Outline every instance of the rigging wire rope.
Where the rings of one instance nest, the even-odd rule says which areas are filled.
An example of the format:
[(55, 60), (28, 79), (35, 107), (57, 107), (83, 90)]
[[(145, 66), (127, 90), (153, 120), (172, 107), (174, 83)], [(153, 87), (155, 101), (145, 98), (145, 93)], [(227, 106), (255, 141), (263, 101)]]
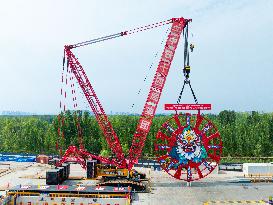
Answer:
[(191, 85), (189, 78), (190, 69), (189, 52), (188, 34), (188, 23), (183, 32), (184, 40), (184, 65), (183, 72), (185, 79), (183, 83), (183, 85), (180, 93), (177, 100), (177, 104), (179, 104), (181, 100), (184, 89), (186, 84), (188, 84), (190, 88), (191, 92), (192, 95), (196, 104), (198, 104), (198, 101), (196, 96)]
[[(164, 36), (160, 44), (160, 48), (162, 46), (165, 41), (166, 43), (166, 38), (167, 38), (166, 36), (170, 30), (170, 28), (167, 28), (166, 33), (165, 31)], [(150, 69), (154, 66), (155, 60), (153, 60), (151, 64), (150, 65), (147, 70), (150, 71)], [(159, 51), (159, 49), (154, 56), (153, 59), (155, 59), (158, 57)], [(143, 82), (147, 82), (146, 81), (148, 77), (148, 74), (146, 74), (144, 78)], [(142, 88), (140, 88), (137, 93), (137, 95), (140, 95), (142, 90)], [(135, 104), (134, 102), (131, 106), (131, 112), (133, 108), (134, 108)]]

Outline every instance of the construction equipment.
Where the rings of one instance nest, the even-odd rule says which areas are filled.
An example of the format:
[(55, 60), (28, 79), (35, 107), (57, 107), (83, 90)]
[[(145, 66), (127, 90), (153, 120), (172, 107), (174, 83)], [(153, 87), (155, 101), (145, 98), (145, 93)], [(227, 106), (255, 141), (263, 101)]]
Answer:
[(135, 170), (135, 169), (119, 168), (114, 165), (106, 164), (97, 164), (95, 159), (91, 161), (87, 161), (87, 177), (93, 178), (100, 179), (99, 186), (113, 186), (126, 187), (130, 186), (134, 191), (146, 191), (146, 186), (147, 182), (146, 175)]
[[(145, 143), (146, 137), (150, 129), (162, 91), (164, 87), (175, 52), (178, 45), (181, 33), (191, 20), (192, 19), (174, 18), (168, 20), (129, 30), (118, 33), (71, 45), (65, 45), (64, 50), (63, 67), (62, 82), (67, 83), (67, 74), (64, 80), (64, 71), (73, 73), (89, 104), (103, 133), (110, 148), (115, 157), (110, 159), (95, 155), (88, 152), (84, 147), (81, 132), (80, 125), (78, 125), (79, 133), (79, 148), (74, 145), (69, 147), (63, 155), (59, 163), (61, 164), (67, 161), (74, 161), (81, 164), (86, 169), (86, 160), (90, 158), (99, 160), (101, 162), (116, 167), (113, 169), (108, 169), (105, 167), (98, 167), (98, 173), (105, 178), (113, 177), (116, 178), (125, 177), (129, 180), (134, 182), (140, 174), (132, 170), (133, 165), (138, 161)], [(106, 114), (99, 99), (96, 94), (81, 64), (72, 51), (73, 49), (112, 39), (129, 35), (161, 26), (171, 24), (171, 28), (159, 63), (145, 104), (134, 135), (128, 158), (126, 158), (122, 149), (119, 139), (114, 130), (113, 127)], [(60, 126), (58, 133), (60, 137), (64, 138), (64, 132)], [(66, 109), (65, 105), (60, 102), (60, 107), (65, 113)], [(63, 124), (64, 120), (60, 114), (59, 120), (61, 126)], [(61, 94), (66, 97), (66, 93), (61, 90)], [(55, 148), (59, 149), (59, 144), (57, 143)], [(72, 89), (72, 94), (75, 94), (75, 90)], [(73, 108), (77, 107), (77, 103), (75, 103)], [(62, 154), (62, 148), (59, 153)], [(74, 87), (73, 83), (70, 87)], [(73, 101), (77, 98), (73, 97)]]
[[(207, 104), (199, 104), (191, 86), (189, 79), (190, 70), (189, 59), (189, 49), (193, 50), (194, 45), (188, 43), (188, 24), (192, 19), (177, 18), (173, 18), (168, 20), (133, 29), (75, 44), (64, 46), (63, 70), (62, 77), (62, 82), (67, 84), (68, 78), (66, 73), (72, 73), (76, 79), (100, 127), (111, 150), (115, 157), (111, 158), (107, 158), (89, 153), (85, 148), (83, 143), (81, 127), (79, 121), (77, 125), (78, 131), (78, 136), (79, 147), (73, 145), (68, 147), (65, 153), (62, 155), (62, 149), (59, 149), (62, 157), (60, 164), (67, 161), (74, 161), (81, 164), (86, 169), (86, 160), (91, 159), (95, 159), (107, 165), (99, 165), (97, 168), (97, 173), (106, 179), (111, 177), (116, 179), (122, 177), (127, 179), (132, 182), (137, 179), (135, 176), (140, 174), (131, 172), (132, 168), (140, 156), (145, 143), (146, 137), (149, 131), (168, 75), (176, 49), (178, 45), (182, 31), (185, 37), (184, 52), (184, 66), (183, 70), (185, 78), (183, 87), (178, 99), (177, 104), (179, 105), (180, 101), (185, 85), (189, 85), (196, 104), (195, 109), (199, 110), (196, 120), (196, 124), (201, 123), (205, 119), (200, 117), (200, 110), (205, 108)], [(98, 97), (95, 92), (83, 68), (78, 59), (71, 50), (81, 47), (120, 37), (131, 36), (129, 35), (161, 26), (171, 24), (170, 31), (167, 38), (164, 49), (155, 73), (150, 90), (136, 129), (133, 138), (128, 157), (125, 156), (118, 137), (114, 130), (112, 125), (107, 116)], [(186, 126), (181, 126), (180, 118), (185, 117), (177, 115), (177, 106), (175, 109), (176, 113), (173, 118), (179, 128), (177, 132), (168, 124), (163, 125), (164, 129), (176, 136), (184, 132), (185, 127), (192, 131), (190, 115), (187, 115)], [(205, 136), (219, 139), (220, 141), (217, 147), (210, 144), (210, 139), (207, 140), (207, 146), (200, 148), (207, 149), (210, 145), (210, 149), (219, 150), (221, 153), (222, 146), (219, 132), (215, 136), (210, 134)], [(58, 120), (60, 125), (58, 132), (60, 138), (64, 138), (64, 131), (62, 127), (64, 123), (63, 115), (60, 115)], [(211, 162), (204, 161), (206, 157), (204, 155), (199, 163), (203, 163), (209, 174), (213, 169)], [(211, 132), (212, 124), (209, 120), (207, 127), (203, 127), (196, 135), (205, 135), (204, 132)], [(180, 168), (174, 167), (176, 171), (173, 176), (180, 179), (182, 167), (179, 163)], [(186, 165), (188, 172), (186, 180), (191, 182), (191, 166)], [(168, 173), (166, 166), (170, 166), (169, 162), (159, 161)], [(212, 156), (217, 157), (214, 161), (219, 162), (220, 153), (216, 152)], [(64, 113), (66, 110), (66, 106), (60, 101), (60, 108)], [(205, 176), (201, 171), (196, 168), (200, 179)], [(77, 108), (76, 97), (73, 97), (74, 107)], [(75, 93), (74, 84), (71, 84), (72, 92), (73, 96)], [(61, 90), (61, 94), (66, 98), (66, 93)], [(159, 133), (158, 138), (167, 136)], [(170, 151), (166, 143), (164, 149)], [(202, 139), (199, 139), (198, 144), (203, 143)], [(108, 164), (115, 167), (107, 168)], [(55, 148), (59, 148), (58, 142)], [(177, 163), (177, 159), (171, 163)], [(196, 132), (199, 127), (195, 126)], [(170, 144), (175, 148), (174, 143)], [(158, 146), (155, 148), (158, 150)]]
[(146, 175), (142, 173), (137, 172), (135, 169), (127, 170), (129, 169), (121, 169), (114, 166), (109, 165), (105, 164), (98, 164), (97, 166), (97, 170), (98, 176), (101, 176), (105, 178), (124, 178), (136, 180), (139, 179), (145, 179), (146, 177)]
[[(89, 153), (85, 150), (81, 139), (79, 139), (80, 143), (79, 149), (74, 146), (68, 147), (60, 162), (61, 164), (71, 158), (78, 162), (85, 168), (85, 160), (89, 157), (97, 159), (108, 164), (113, 164), (120, 168), (127, 168), (131, 170), (133, 166), (137, 161), (141, 154), (144, 146), (146, 137), (149, 131), (165, 83), (182, 31), (188, 24), (192, 20), (181, 18), (173, 18), (168, 20), (133, 29), (115, 34), (71, 45), (66, 45), (64, 48), (63, 71), (65, 71), (65, 61), (67, 64), (67, 71), (71, 71), (77, 80), (93, 112), (111, 150), (116, 157), (110, 160), (106, 158), (102, 158), (101, 156), (95, 156)], [(84, 70), (79, 61), (72, 52), (73, 49), (84, 46), (119, 37), (126, 36), (139, 32), (165, 25), (170, 24), (172, 25), (159, 63), (145, 104), (134, 135), (128, 158), (126, 159), (119, 140), (93, 88)], [(60, 107), (63, 107), (63, 111), (66, 111), (66, 107), (60, 103)], [(63, 131), (59, 130), (60, 137), (63, 137)], [(62, 76), (62, 80), (64, 83), (64, 79)], [(63, 118), (58, 120), (63, 121)]]

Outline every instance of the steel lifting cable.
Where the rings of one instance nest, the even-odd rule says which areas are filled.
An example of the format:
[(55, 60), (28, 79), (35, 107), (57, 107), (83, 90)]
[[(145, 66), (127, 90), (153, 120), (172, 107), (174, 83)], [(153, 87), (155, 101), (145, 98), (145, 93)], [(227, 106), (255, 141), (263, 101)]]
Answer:
[(143, 31), (158, 27), (168, 24), (172, 23), (174, 21), (171, 19), (163, 21), (157, 23), (151, 24), (144, 26), (133, 29), (132, 29), (128, 31), (122, 32), (127, 35)]
[(198, 101), (194, 92), (191, 85), (190, 81), (188, 81), (189, 86), (191, 90), (193, 96), (196, 104), (198, 104)]
[[(66, 59), (65, 54), (65, 49), (63, 58), (62, 69), (61, 84), (62, 82), (61, 91), (60, 109), (60, 113), (58, 117), (58, 126), (59, 124), (58, 133), (59, 137), (63, 139), (61, 140), (64, 140), (64, 126), (65, 114), (67, 110), (67, 106), (66, 106), (68, 95), (67, 85), (68, 87), (68, 78), (69, 80), (69, 84), (71, 81), (71, 76), (68, 75), (72, 72), (70, 71), (69, 70), (69, 59)], [(75, 91), (73, 89), (74, 85), (71, 84), (71, 86), (73, 101), (74, 101), (73, 93), (74, 95), (75, 93)], [(60, 147), (59, 149), (61, 150), (60, 143), (59, 139), (58, 141), (57, 139), (57, 146)], [(65, 67), (65, 63), (66, 65), (66, 70)]]
[(58, 130), (57, 132), (58, 136), (56, 143), (56, 150), (59, 150), (60, 141), (59, 138), (61, 138), (62, 134), (61, 136), (61, 120), (62, 122), (61, 116), (63, 103), (62, 103), (64, 92), (63, 88), (64, 80), (64, 72), (65, 58), (65, 54), (64, 52), (63, 61), (62, 71), (61, 78), (61, 82), (60, 99), (60, 106), (59, 104), (60, 113), (57, 118), (58, 120), (57, 124)]
[(189, 78), (190, 69), (189, 60), (189, 51), (188, 34), (188, 23), (183, 32), (184, 40), (184, 65), (183, 72), (185, 79), (183, 83), (183, 85), (181, 91), (177, 100), (177, 104), (179, 104), (181, 100), (184, 89), (186, 84), (190, 85), (189, 86), (194, 99), (195, 103), (198, 104), (198, 101), (196, 96), (192, 88)]
[(69, 46), (72, 48), (82, 47), (83, 46), (96, 43), (103, 41), (108, 40), (119, 37), (123, 36), (123, 32), (115, 34), (114, 34), (103, 37), (98, 38), (87, 41), (82, 42)]
[(151, 29), (162, 26), (168, 24), (172, 23), (173, 21), (173, 19), (168, 19), (170, 20), (167, 20), (155, 23), (140, 27), (126, 31), (125, 31), (118, 33), (101, 37), (94, 39), (78, 43), (68, 46), (71, 48), (75, 48), (85, 46), (91, 44), (97, 43), (99, 42), (108, 40), (123, 36), (132, 34)]
[(71, 68), (70, 69), (68, 68), (69, 73), (68, 71), (69, 75), (70, 73), (69, 80), (71, 92), (71, 95), (73, 103), (73, 108), (76, 110), (78, 107), (77, 95), (75, 87), (75, 82), (76, 84)]
[(188, 49), (188, 23), (187, 25), (183, 31), (184, 39), (185, 40), (184, 43), (184, 66), (183, 71), (186, 78), (185, 71), (185, 67), (188, 66), (189, 66), (189, 56), (188, 52), (189, 54)]
[[(165, 37), (170, 30), (170, 28), (168, 28), (165, 33), (164, 36), (164, 38), (162, 40), (160, 44), (160, 48), (165, 41), (166, 43), (166, 37)], [(154, 66), (155, 60), (150, 64), (150, 66), (148, 67), (148, 71), (149, 70)], [(148, 74), (146, 74), (144, 78), (143, 82), (147, 82), (146, 81), (148, 77)], [(159, 49), (154, 56), (153, 58), (156, 59), (159, 53)], [(142, 90), (142, 88), (140, 88), (137, 93), (137, 95), (141, 95), (140, 94)], [(132, 110), (135, 104), (134, 102), (131, 107)]]
[(65, 105), (67, 94), (66, 90), (67, 78), (67, 69), (65, 73), (65, 61), (66, 63), (65, 54), (65, 50), (64, 52), (62, 68), (61, 81), (61, 85), (60, 96), (61, 94), (59, 109), (60, 107), (60, 113), (58, 116), (58, 137), (56, 143), (56, 150), (59, 150), (59, 154), (62, 155), (62, 150), (61, 143), (62, 145), (62, 140), (64, 140), (64, 122), (65, 118), (66, 104)]
[(184, 79), (184, 81), (183, 86), (178, 98), (177, 103), (178, 104), (179, 104), (183, 93), (184, 89), (186, 83)]
[(83, 138), (83, 130), (81, 124), (82, 113), (79, 108), (77, 95), (78, 91), (76, 93), (76, 88), (75, 83), (78, 84), (77, 86), (79, 89), (79, 84), (75, 80), (72, 69), (69, 66), (69, 61), (68, 59), (67, 67), (67, 71), (69, 71), (70, 77), (69, 75), (69, 80), (72, 96), (73, 106), (75, 110), (74, 113), (74, 120), (76, 124), (78, 133), (78, 141), (80, 149), (84, 149)]

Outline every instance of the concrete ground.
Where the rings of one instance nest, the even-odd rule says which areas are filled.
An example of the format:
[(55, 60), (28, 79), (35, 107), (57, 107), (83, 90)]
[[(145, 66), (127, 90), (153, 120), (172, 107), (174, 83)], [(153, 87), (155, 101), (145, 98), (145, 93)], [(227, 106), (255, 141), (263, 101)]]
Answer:
[(166, 173), (162, 171), (147, 171), (150, 173), (151, 181), (151, 193), (146, 193), (136, 194), (136, 196), (133, 205), (141, 204), (142, 205), (171, 205), (184, 204), (188, 205), (217, 204), (232, 204), (236, 203), (243, 204), (255, 204), (266, 203), (262, 200), (268, 201), (269, 196), (273, 196), (273, 183), (231, 183), (236, 179), (243, 177), (243, 172), (221, 172), (218, 174), (212, 174), (201, 180), (191, 183), (191, 187), (187, 187), (187, 183), (179, 180), (175, 180)]
[(0, 177), (0, 195), (4, 195), (6, 190), (17, 185), (21, 185), (28, 184), (30, 185), (45, 184), (45, 179), (39, 179), (39, 177), (44, 177), (45, 175), (45, 171), (51, 167), (48, 165), (41, 165), (36, 163), (22, 162), (1, 162), (0, 165), (0, 169), (5, 169), (6, 171), (5, 172), (1, 172)]
[[(242, 172), (224, 172), (217, 174), (212, 174), (201, 180), (192, 183), (191, 187), (187, 187), (186, 183), (182, 181), (176, 180), (171, 177), (163, 171), (152, 171), (151, 169), (143, 168), (138, 168), (140, 171), (145, 172), (150, 179), (151, 191), (150, 193), (136, 193), (134, 197), (133, 205), (160, 205), (183, 204), (187, 205), (218, 204), (233, 204), (236, 202), (242, 204), (256, 204), (263, 202), (259, 200), (268, 200), (268, 197), (273, 195), (273, 183), (230, 183), (235, 179), (243, 176)], [(4, 163), (0, 163), (0, 170), (5, 170), (0, 173), (0, 195), (5, 194), (5, 190), (17, 185), (30, 185), (45, 184), (45, 172), (52, 167), (48, 165), (42, 165), (34, 163), (10, 162), (6, 162)], [(85, 177), (85, 173), (79, 165), (71, 164), (71, 178), (75, 179), (64, 182), (66, 184), (71, 185), (81, 183), (87, 185), (93, 185), (97, 182), (93, 180), (81, 180), (81, 177)]]

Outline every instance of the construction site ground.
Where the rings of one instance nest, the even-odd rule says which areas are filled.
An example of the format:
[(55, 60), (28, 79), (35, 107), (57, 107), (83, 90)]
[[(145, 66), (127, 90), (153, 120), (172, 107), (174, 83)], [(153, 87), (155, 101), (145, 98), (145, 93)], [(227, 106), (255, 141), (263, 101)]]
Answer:
[[(133, 205), (144, 204), (154, 205), (164, 204), (162, 205), (179, 204), (199, 205), (202, 204), (234, 204), (238, 203), (243, 204), (265, 204), (268, 199), (268, 197), (273, 195), (273, 182), (247, 183), (234, 183), (235, 180), (239, 178), (243, 178), (243, 173), (230, 171), (226, 172), (221, 171), (219, 174), (212, 174), (202, 180), (191, 183), (191, 186), (187, 186), (187, 183), (182, 181), (176, 180), (163, 171), (157, 171), (147, 168), (136, 168), (140, 171), (145, 172), (150, 179), (150, 192), (146, 193), (135, 193), (134, 196)], [(34, 163), (10, 162), (2, 162), (0, 165), (0, 195), (5, 195), (5, 190), (17, 185), (45, 185), (45, 174), (47, 170), (53, 168), (49, 165), (46, 165)], [(71, 169), (70, 180), (64, 182), (64, 184), (73, 185), (81, 183), (84, 185), (95, 185), (97, 181), (93, 180), (81, 179), (86, 176), (85, 172), (78, 164), (72, 164)]]

